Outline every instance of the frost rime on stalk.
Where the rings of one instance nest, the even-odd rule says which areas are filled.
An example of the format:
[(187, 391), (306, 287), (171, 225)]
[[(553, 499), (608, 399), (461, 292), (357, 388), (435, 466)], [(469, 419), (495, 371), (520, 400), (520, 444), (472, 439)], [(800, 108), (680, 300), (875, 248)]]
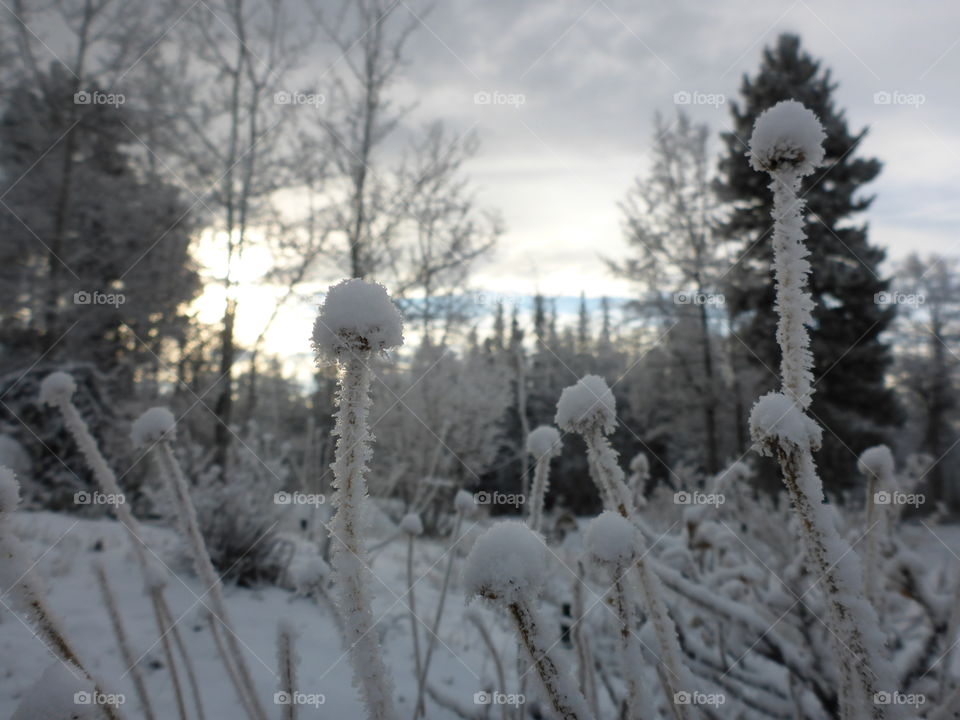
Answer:
[(556, 644), (547, 637), (536, 601), (546, 579), (547, 560), (543, 541), (520, 521), (505, 521), (492, 526), (477, 540), (466, 561), (463, 576), (467, 595), (483, 597), (504, 610), (512, 622), (521, 645), (558, 717), (563, 720), (587, 720), (593, 717), (586, 702), (569, 670), (561, 665), (560, 656), (552, 650)]
[(823, 488), (811, 453), (820, 446), (821, 428), (806, 412), (811, 402), (813, 358), (808, 345), (813, 302), (805, 286), (810, 268), (803, 227), (803, 200), (798, 196), (801, 180), (823, 162), (823, 128), (815, 115), (796, 101), (785, 101), (762, 113), (756, 122), (750, 144), (750, 159), (753, 169), (770, 173), (774, 202), (773, 262), (778, 316), (777, 338), (782, 354), (781, 370), (782, 392), (769, 393), (758, 401), (750, 415), (751, 434), (760, 453), (777, 456), (794, 506), (800, 516), (813, 573), (822, 582), (828, 606), (832, 640), (841, 670), (841, 710), (843, 718), (895, 718), (895, 707), (875, 702), (875, 693), (894, 691), (893, 676), (884, 657), (883, 639), (876, 612), (863, 595), (863, 575), (860, 560), (838, 533), (826, 506), (822, 502)]
[(392, 680), (383, 660), (373, 618), (369, 565), (361, 527), (362, 509), (367, 497), (365, 473), (371, 453), (368, 425), (371, 373), (369, 366), (374, 354), (402, 344), (402, 320), (383, 285), (350, 278), (330, 287), (314, 327), (313, 342), (318, 361), (335, 360), (339, 368), (339, 405), (334, 433), (337, 437), (336, 454), (333, 465), (336, 511), (330, 525), (334, 541), (333, 565), (337, 576), (338, 599), (344, 622), (345, 636), (351, 659), (354, 683), (361, 691), (370, 720), (385, 720), (395, 718)]
[(541, 425), (531, 432), (527, 439), (527, 450), (535, 460), (534, 475), (529, 495), (530, 500), (529, 525), (534, 532), (540, 532), (542, 523), (545, 496), (549, 488), (549, 482), (550, 460), (561, 454), (560, 435), (556, 428), (546, 425)]
[[(641, 529), (635, 506), (616, 452), (605, 435), (614, 429), (616, 422), (615, 398), (603, 378), (589, 374), (563, 391), (558, 401), (555, 421), (562, 430), (580, 433), (586, 441), (591, 474), (599, 489), (606, 508), (622, 516)], [(656, 635), (658, 646), (658, 655), (666, 670), (658, 674), (669, 703), (677, 693), (692, 690), (694, 686), (691, 675), (684, 661), (675, 625), (667, 609), (663, 587), (648, 558), (643, 537), (639, 532), (636, 536), (637, 558), (635, 564), (644, 606)], [(677, 704), (672, 706), (677, 717), (684, 720), (695, 715), (690, 705)]]

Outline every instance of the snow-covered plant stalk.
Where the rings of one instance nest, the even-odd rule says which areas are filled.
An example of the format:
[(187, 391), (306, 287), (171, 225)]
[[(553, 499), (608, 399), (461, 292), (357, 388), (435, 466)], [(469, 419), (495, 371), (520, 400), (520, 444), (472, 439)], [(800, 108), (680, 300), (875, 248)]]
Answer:
[(450, 543), (446, 551), (447, 555), (447, 560), (443, 578), (440, 596), (437, 605), (418, 683), (417, 699), (414, 717), (421, 717), (425, 711), (424, 698), (426, 682), (433, 653), (437, 640), (446, 600), (454, 561), (456, 556), (454, 549), (459, 542), (463, 519), (476, 509), (476, 504), (472, 495), (464, 490), (459, 490), (454, 497), (454, 505), (456, 516), (453, 530), (450, 537)]
[(279, 621), (277, 640), (278, 685), (279, 691), (288, 701), (282, 705), (282, 720), (297, 720), (297, 704), (294, 697), (297, 685), (296, 668), (299, 659), (297, 655), (295, 646), (296, 634), (291, 624), (286, 619)]
[(504, 611), (512, 622), (520, 643), (558, 717), (564, 720), (584, 720), (593, 716), (568, 669), (563, 667), (559, 656), (552, 651), (555, 644), (549, 641), (537, 608), (537, 598), (546, 580), (547, 558), (544, 542), (521, 521), (505, 521), (492, 526), (478, 539), (467, 558), (464, 573), (465, 589), (468, 597), (478, 596), (487, 600)]
[(630, 568), (635, 559), (637, 529), (627, 519), (617, 513), (608, 510), (592, 520), (586, 532), (586, 545), (591, 555), (600, 563), (610, 568), (613, 578), (612, 592), (615, 610), (620, 624), (619, 633), (621, 660), (621, 670), (626, 686), (627, 716), (629, 720), (642, 720), (646, 709), (652, 706), (650, 695), (646, 689), (642, 671), (644, 666), (640, 641), (634, 632), (637, 625), (632, 598), (627, 593)]
[(798, 195), (802, 177), (810, 174), (823, 162), (825, 133), (817, 117), (797, 101), (785, 101), (762, 113), (756, 122), (750, 144), (750, 158), (753, 169), (770, 173), (774, 202), (773, 261), (778, 318), (777, 339), (781, 349), (781, 392), (768, 393), (755, 404), (750, 417), (751, 433), (759, 452), (777, 456), (795, 511), (800, 515), (810, 567), (823, 586), (828, 606), (834, 652), (841, 670), (841, 707), (843, 718), (892, 718), (893, 706), (875, 702), (875, 692), (893, 692), (892, 674), (884, 657), (883, 638), (876, 612), (863, 593), (863, 573), (858, 557), (840, 536), (822, 499), (823, 489), (812, 455), (819, 448), (822, 429), (806, 412), (811, 402), (813, 361), (807, 327), (812, 324), (813, 301), (805, 286), (810, 268), (803, 226), (803, 201)]
[(583, 592), (583, 582), (581, 578), (585, 577), (585, 568), (582, 558), (577, 562), (577, 577), (573, 578), (572, 599), (572, 615), (571, 638), (578, 661), (578, 682), (582, 692), (595, 715), (599, 717), (599, 709), (594, 660), (589, 637), (585, 632), (585, 610)]
[(186, 479), (171, 445), (176, 438), (175, 418), (167, 408), (155, 407), (142, 414), (133, 425), (132, 434), (135, 444), (152, 448), (155, 452), (172, 501), (177, 510), (177, 514), (196, 573), (205, 587), (210, 600), (211, 628), (215, 634), (220, 623), (224, 629), (225, 643), (228, 653), (222, 657), (237, 694), (248, 715), (255, 720), (266, 720), (266, 713), (258, 697), (223, 595), (222, 583), (214, 568), (201, 531), (199, 522)]
[(155, 716), (141, 671), (137, 659), (132, 650), (117, 605), (115, 597), (110, 587), (103, 564), (97, 561), (94, 565), (94, 572), (101, 594), (106, 609), (125, 665), (129, 670), (130, 675), (141, 704), (142, 710), (147, 720), (154, 720)]
[(631, 473), (627, 481), (628, 488), (635, 506), (641, 508), (647, 504), (644, 495), (645, 486), (650, 476), (649, 461), (645, 453), (639, 452), (630, 462), (629, 466)]
[(361, 526), (363, 504), (367, 501), (366, 473), (371, 451), (368, 425), (371, 373), (369, 365), (375, 354), (402, 344), (402, 320), (383, 285), (352, 279), (342, 281), (329, 289), (314, 327), (313, 342), (319, 362), (334, 360), (339, 366), (339, 405), (334, 433), (338, 438), (333, 466), (336, 512), (330, 524), (335, 543), (332, 561), (337, 578), (338, 597), (356, 685), (361, 690), (370, 720), (395, 718), (392, 679), (385, 666), (373, 619), (370, 572)]
[(422, 675), (422, 659), (420, 645), (420, 638), (419, 621), (416, 614), (414, 566), (413, 562), (416, 538), (424, 533), (421, 519), (417, 513), (408, 513), (402, 519), (400, 525), (401, 529), (407, 537), (407, 553), (406, 562), (408, 606), (410, 617), (415, 665), (415, 676), (418, 680)]
[[(506, 688), (506, 677), (502, 660), (488, 629), (483, 619), (475, 609), (471, 608), (465, 615), (467, 621), (474, 625), (480, 635), (483, 642), (491, 656), (497, 676), (497, 680), (500, 688)], [(500, 703), (502, 720), (508, 720), (508, 705), (505, 703)]]
[[(576, 384), (564, 389), (558, 402), (555, 421), (562, 430), (580, 433), (587, 443), (589, 463), (606, 508), (629, 520), (639, 528), (640, 523), (616, 453), (606, 436), (616, 425), (615, 398), (603, 378), (588, 374)], [(667, 670), (658, 676), (666, 681), (664, 691), (669, 702), (680, 693), (693, 691), (692, 678), (684, 662), (674, 623), (668, 612), (663, 589), (659, 579), (647, 557), (646, 545), (641, 532), (636, 537), (636, 568), (644, 607), (654, 628), (658, 644), (659, 658)], [(691, 717), (690, 705), (678, 704), (674, 706), (678, 718)]]
[(562, 451), (560, 434), (554, 426), (542, 425), (531, 432), (527, 439), (527, 450), (534, 459), (535, 463), (534, 475), (527, 502), (529, 506), (528, 524), (534, 532), (541, 532), (545, 496), (549, 488), (549, 475), (551, 459), (560, 455)]
[[(92, 471), (99, 488), (105, 495), (116, 499), (113, 508), (125, 530), (137, 562), (145, 579), (145, 587), (150, 599), (167, 666), (170, 673), (179, 713), (182, 720), (186, 720), (186, 712), (176, 665), (167, 635), (173, 633), (179, 643), (179, 632), (174, 624), (165, 622), (162, 617), (171, 615), (163, 593), (163, 583), (151, 582), (151, 576), (157, 576), (147, 555), (141, 528), (125, 500), (114, 473), (103, 456), (96, 441), (72, 400), (76, 387), (75, 380), (67, 373), (58, 370), (45, 377), (40, 386), (40, 399), (42, 403), (57, 408), (63, 417), (64, 423)], [(188, 672), (195, 687), (195, 682), (192, 676), (192, 665), (187, 654), (181, 653), (184, 664), (189, 666)], [(203, 717), (199, 694), (195, 689), (194, 693), (199, 715)]]
[[(4, 466), (0, 466), (0, 590), (4, 596), (12, 596), (13, 606), (25, 613), (36, 635), (52, 653), (60, 659), (73, 675), (82, 674), (85, 681), (90, 681), (97, 693), (104, 694), (100, 686), (93, 678), (68, 640), (58, 621), (48, 608), (44, 599), (44, 594), (33, 572), (36, 562), (30, 562), (26, 550), (14, 533), (12, 525), (12, 516), (19, 502), (19, 484), (13, 471)], [(102, 708), (108, 720), (119, 720), (122, 716), (115, 706), (103, 703)]]
[(889, 522), (890, 493), (895, 489), (894, 468), (894, 460), (890, 449), (885, 445), (879, 445), (867, 449), (861, 455), (858, 461), (858, 470), (867, 476), (866, 505), (866, 547), (864, 565), (864, 590), (868, 598), (874, 605), (878, 613), (882, 612), (879, 586), (882, 581), (881, 548), (887, 537)]

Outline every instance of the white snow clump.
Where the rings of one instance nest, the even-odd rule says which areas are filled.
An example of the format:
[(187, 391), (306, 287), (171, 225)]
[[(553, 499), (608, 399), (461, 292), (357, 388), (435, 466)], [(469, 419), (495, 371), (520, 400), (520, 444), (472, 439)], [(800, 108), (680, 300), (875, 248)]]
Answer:
[(636, 542), (636, 530), (632, 523), (621, 515), (608, 509), (590, 521), (585, 534), (586, 545), (590, 553), (601, 562), (617, 566), (622, 566), (628, 564), (635, 554)]
[(894, 459), (891, 451), (887, 445), (877, 445), (866, 450), (861, 454), (858, 463), (858, 470), (865, 475), (872, 475), (878, 478), (883, 478), (892, 477), (894, 472)]
[(616, 407), (614, 397), (604, 378), (596, 375), (586, 375), (575, 384), (564, 389), (558, 401), (555, 422), (562, 430), (587, 434), (591, 432), (598, 426), (606, 433), (613, 432), (616, 422)]
[(329, 288), (313, 329), (313, 346), (318, 356), (334, 359), (342, 352), (383, 351), (390, 348), (400, 346), (403, 342), (401, 315), (382, 284), (355, 278), (341, 281)]
[(476, 505), (473, 494), (461, 489), (457, 491), (454, 500), (454, 506), (456, 511), (464, 515), (467, 515), (471, 513), (476, 509)]
[(560, 455), (562, 451), (560, 433), (555, 427), (547, 425), (542, 425), (531, 431), (527, 439), (527, 451), (537, 460), (544, 457), (549, 459)]
[(521, 521), (504, 521), (494, 525), (478, 538), (466, 560), (463, 576), (467, 596), (478, 595), (487, 599), (499, 601), (508, 605), (518, 602), (532, 601), (539, 592), (546, 580), (547, 564), (546, 550), (543, 541)]
[(750, 142), (750, 164), (756, 171), (771, 172), (783, 168), (793, 168), (801, 176), (810, 174), (823, 163), (824, 155), (822, 144), (826, 136), (821, 122), (814, 113), (795, 100), (781, 101), (764, 111), (756, 120)]
[(59, 371), (55, 371), (47, 376), (41, 383), (40, 388), (40, 401), (47, 405), (55, 405), (60, 402), (70, 400), (76, 389), (76, 384), (72, 376), (65, 372)]
[(420, 516), (414, 512), (404, 515), (400, 523), (400, 527), (403, 532), (409, 535), (416, 536), (422, 535), (424, 529), (422, 523)]
[(139, 447), (153, 444), (163, 439), (175, 440), (175, 418), (171, 411), (165, 407), (158, 406), (149, 409), (140, 415), (132, 425), (131, 438), (135, 446)]
[(770, 392), (760, 398), (753, 407), (750, 416), (751, 436), (762, 454), (771, 454), (772, 446), (778, 438), (799, 447), (819, 448), (823, 431), (814, 421), (805, 414), (795, 402), (782, 393)]

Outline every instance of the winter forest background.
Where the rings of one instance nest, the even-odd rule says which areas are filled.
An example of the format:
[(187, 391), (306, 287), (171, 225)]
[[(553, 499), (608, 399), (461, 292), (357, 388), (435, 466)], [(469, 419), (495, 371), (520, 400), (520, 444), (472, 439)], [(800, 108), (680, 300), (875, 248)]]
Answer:
[[(852, 9), (817, 2), (656, 6), (614, 2), (538, 4), (279, 0), (0, 0), (0, 466), (0, 717), (18, 718), (547, 718), (960, 718), (960, 485), (960, 256), (954, 247), (958, 146), (953, 119), (960, 13), (948, 3)], [(778, 139), (761, 159), (760, 113), (794, 99), (823, 125), (823, 159), (815, 163), (805, 114), (769, 115)], [(813, 395), (804, 389), (802, 325), (809, 329)], [(403, 320), (403, 345), (391, 335), (394, 304)], [(784, 261), (796, 240), (810, 252)]]

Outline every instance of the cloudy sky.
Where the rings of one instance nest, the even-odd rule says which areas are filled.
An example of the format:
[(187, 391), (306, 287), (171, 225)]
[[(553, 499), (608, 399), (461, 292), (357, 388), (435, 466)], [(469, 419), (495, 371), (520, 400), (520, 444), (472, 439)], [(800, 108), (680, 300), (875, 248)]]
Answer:
[[(416, 101), (409, 124), (440, 118), (458, 132), (476, 131), (483, 142), (478, 156), (468, 167), (483, 204), (501, 210), (508, 228), (495, 255), (482, 268), (475, 284), (497, 293), (526, 294), (539, 290), (548, 295), (626, 296), (630, 288), (608, 275), (601, 257), (624, 253), (617, 203), (635, 176), (647, 168), (654, 112), (675, 113), (677, 93), (714, 97), (714, 104), (686, 105), (684, 109), (719, 132), (729, 126), (729, 100), (734, 99), (743, 74), (756, 72), (763, 48), (784, 31), (800, 33), (806, 49), (833, 69), (838, 107), (845, 108), (853, 131), (869, 124), (871, 132), (861, 152), (881, 158), (885, 170), (871, 188), (878, 197), (868, 215), (873, 241), (888, 247), (894, 260), (911, 250), (954, 252), (960, 185), (960, 93), (960, 4), (954, 2), (778, 2), (662, 0), (594, 0), (439, 2), (428, 15), (416, 0), (404, 0), (395, 12), (415, 15), (421, 22), (409, 46), (410, 62), (397, 95), (405, 102)], [(303, 323), (309, 309), (295, 309), (279, 323), (270, 345), (280, 352), (289, 327)], [(329, 75), (329, 57), (315, 61), (317, 77)], [(902, 101), (885, 104), (874, 102), (878, 92)], [(248, 317), (250, 329), (257, 326), (255, 314)]]

